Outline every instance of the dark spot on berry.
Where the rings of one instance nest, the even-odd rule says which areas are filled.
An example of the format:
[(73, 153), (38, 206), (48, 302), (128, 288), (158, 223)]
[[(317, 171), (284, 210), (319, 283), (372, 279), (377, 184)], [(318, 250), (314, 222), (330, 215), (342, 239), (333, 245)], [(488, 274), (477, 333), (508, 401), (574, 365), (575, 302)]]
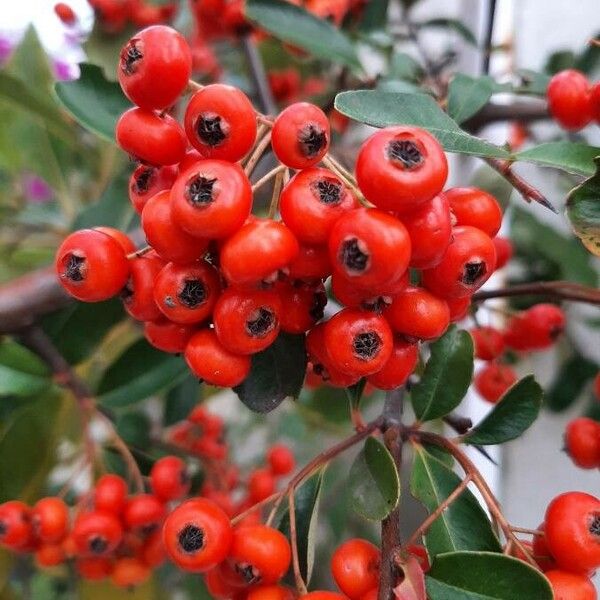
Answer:
[(184, 527), (179, 533), (178, 538), (178, 543), (184, 552), (191, 554), (201, 550), (204, 546), (204, 531), (197, 526), (189, 524)]
[(370, 331), (356, 335), (353, 340), (353, 349), (355, 354), (360, 358), (364, 360), (369, 360), (375, 357), (378, 353), (381, 347), (382, 341), (379, 335), (376, 332)]
[(101, 554), (105, 552), (108, 547), (108, 543), (106, 539), (101, 536), (95, 536), (89, 540), (88, 546), (91, 553), (96, 554)]
[(121, 299), (125, 304), (129, 304), (133, 301), (134, 293), (133, 282), (131, 277), (121, 291), (120, 295)]
[(153, 183), (158, 169), (151, 167), (144, 167), (141, 171), (137, 176), (134, 181), (132, 187), (133, 191), (138, 194), (146, 194)]
[(85, 278), (83, 270), (86, 260), (84, 257), (77, 256), (74, 254), (69, 254), (66, 261), (64, 272), (64, 277), (68, 279), (73, 282), (82, 282)]
[(564, 330), (564, 326), (552, 326), (549, 332), (549, 336), (551, 340), (555, 340), (561, 335)]
[(227, 138), (229, 127), (227, 123), (223, 121), (221, 116), (214, 114), (202, 114), (198, 119), (196, 123), (196, 132), (200, 140), (205, 144), (211, 147), (215, 147), (223, 143), (223, 141)]
[(335, 205), (341, 203), (342, 191), (342, 184), (336, 180), (324, 178), (321, 178), (313, 182), (312, 187), (313, 194), (317, 197), (320, 202), (327, 205)]
[(591, 521), (588, 529), (591, 534), (596, 536), (600, 536), (600, 514), (596, 514)]
[(364, 246), (357, 238), (352, 238), (343, 242), (340, 252), (339, 259), (342, 264), (350, 271), (361, 273), (366, 270), (369, 262), (369, 255), (363, 250)]
[(198, 279), (186, 279), (184, 282), (184, 286), (178, 296), (182, 304), (191, 309), (193, 309), (205, 302), (207, 295), (207, 291), (203, 281)]
[(381, 314), (387, 306), (391, 305), (392, 301), (391, 296), (380, 295), (375, 297), (368, 299), (362, 302), (361, 306), (363, 309), (375, 312)]
[(260, 307), (252, 313), (251, 318), (246, 321), (246, 330), (249, 335), (253, 337), (263, 337), (275, 327), (277, 321), (274, 313), (270, 308)]
[(327, 370), (323, 364), (319, 363), (313, 363), (313, 365), (312, 369), (314, 373), (320, 377), (323, 381), (327, 381), (331, 378)]
[(464, 268), (463, 275), (461, 280), (465, 285), (472, 286), (476, 285), (479, 280), (486, 274), (486, 263), (482, 261), (478, 262), (467, 263)]
[(246, 585), (251, 585), (259, 582), (261, 578), (259, 573), (252, 565), (248, 564), (239, 564), (235, 563), (235, 570), (240, 576), (243, 580)]
[(144, 57), (138, 45), (138, 40), (132, 39), (123, 50), (121, 54), (121, 70), (127, 75), (132, 75), (137, 69), (137, 63)]
[(391, 161), (401, 163), (403, 167), (409, 170), (417, 167), (422, 164), (424, 158), (418, 147), (414, 142), (407, 140), (394, 140), (389, 143), (387, 147), (387, 156)]
[(298, 140), (302, 154), (308, 158), (312, 158), (318, 155), (321, 150), (326, 146), (328, 142), (326, 132), (319, 126), (311, 123), (304, 126), (298, 133)]
[(143, 537), (144, 536), (148, 536), (155, 532), (158, 528), (159, 527), (157, 523), (152, 523), (141, 526), (140, 530), (139, 530)]
[(0, 521), (0, 536), (4, 536), (7, 532), (8, 531), (8, 527), (6, 523), (4, 521)]
[(189, 181), (186, 187), (186, 198), (193, 206), (202, 206), (207, 205), (214, 201), (216, 197), (214, 186), (217, 181), (217, 178), (208, 178), (198, 174)]
[(324, 314), (324, 308), (327, 303), (327, 297), (325, 293), (321, 290), (314, 293), (312, 302), (311, 306), (309, 310), (309, 314), (315, 322), (316, 322), (323, 318)]
[(179, 480), (182, 485), (187, 485), (190, 481), (191, 479), (189, 473), (184, 469), (183, 468), (180, 472), (179, 476)]

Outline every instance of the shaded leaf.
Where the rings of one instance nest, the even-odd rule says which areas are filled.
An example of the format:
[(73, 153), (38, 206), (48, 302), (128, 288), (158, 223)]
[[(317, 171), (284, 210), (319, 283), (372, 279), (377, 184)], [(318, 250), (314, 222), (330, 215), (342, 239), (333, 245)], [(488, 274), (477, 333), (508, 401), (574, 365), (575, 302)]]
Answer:
[(522, 85), (514, 88), (513, 91), (517, 93), (523, 93), (531, 95), (535, 95), (545, 97), (548, 84), (550, 80), (550, 74), (538, 72), (528, 69), (521, 69), (516, 72), (522, 78)]
[(538, 415), (542, 405), (543, 391), (541, 387), (535, 380), (534, 375), (528, 375), (509, 388), (487, 416), (463, 438), (466, 443), (483, 445), (498, 444), (517, 438), (534, 422)]
[(387, 21), (387, 15), (389, 4), (389, 0), (379, 0), (375, 2), (367, 2), (363, 9), (363, 12), (359, 27), (360, 31), (365, 32), (370, 32), (376, 30), (384, 29)]
[(426, 576), (426, 581), (428, 596), (431, 600), (513, 600), (517, 598), (541, 600), (552, 600), (554, 596), (549, 583), (542, 573), (524, 562), (515, 558), (496, 553), (480, 552), (457, 552), (438, 556), (434, 561), (431, 569)]
[(477, 41), (474, 35), (470, 29), (464, 25), (462, 21), (456, 19), (446, 18), (435, 18), (416, 24), (421, 28), (439, 28), (450, 29), (457, 33), (467, 42), (475, 46), (477, 45)]
[(448, 102), (448, 114), (459, 124), (463, 122), (481, 110), (488, 102), (494, 90), (494, 81), (488, 77), (481, 77), (475, 78), (459, 73), (453, 77), (449, 85)]
[(595, 171), (594, 158), (600, 156), (600, 148), (578, 143), (562, 142), (548, 142), (526, 150), (519, 152), (514, 155), (515, 160), (533, 163), (542, 166), (553, 167), (571, 173), (587, 176), (591, 176)]
[(343, 32), (323, 19), (318, 18), (302, 8), (281, 0), (247, 0), (245, 9), (246, 15), (253, 22), (279, 39), (290, 43), (308, 52), (316, 57), (345, 64), (351, 67), (360, 69), (360, 64), (353, 45)]
[(44, 377), (49, 375), (50, 371), (46, 363), (42, 361), (39, 357), (27, 348), (20, 344), (5, 337), (0, 343), (0, 364), (10, 368), (17, 369), (22, 372), (40, 377)]
[[(582, 184), (571, 191), (567, 199), (566, 205), (568, 218), (575, 233), (590, 252), (596, 256), (600, 256), (600, 156), (594, 159), (596, 166), (596, 173), (586, 180)], [(598, 150), (600, 155), (600, 148)]]
[(400, 484), (398, 472), (392, 456), (384, 445), (374, 438), (369, 437), (351, 467), (348, 479), (348, 485), (352, 507), (358, 514), (367, 519), (379, 521), (385, 518), (397, 505), (400, 495)]
[[(310, 582), (314, 564), (315, 542), (315, 537), (318, 529), (317, 524), (320, 498), (325, 468), (321, 468), (294, 491), (294, 502), (296, 522), (296, 530), (300, 570), (303, 578), (306, 583)], [(290, 534), (289, 510), (286, 509), (277, 528), (289, 538)]]
[(115, 407), (128, 406), (171, 387), (183, 379), (187, 373), (187, 368), (182, 358), (169, 355), (150, 346), (146, 340), (142, 339), (130, 346), (105, 372), (98, 389), (99, 401), (106, 406)]
[(421, 74), (422, 69), (418, 62), (413, 57), (406, 53), (395, 51), (391, 58), (389, 70), (387, 77), (391, 79), (398, 79), (403, 80), (416, 81)]
[(349, 387), (345, 388), (346, 394), (348, 398), (350, 405), (351, 410), (355, 410), (359, 408), (362, 397), (366, 384), (366, 378), (363, 377), (355, 384)]
[(411, 400), (417, 419), (424, 421), (442, 417), (458, 406), (465, 395), (471, 382), (473, 371), (473, 344), (471, 336), (465, 331), (459, 330), (453, 325), (444, 335), (431, 345), (431, 355), (425, 367), (424, 373), (420, 380), (411, 391)]
[(183, 381), (169, 391), (166, 397), (164, 404), (163, 422), (164, 426), (169, 426), (185, 419), (194, 407), (198, 404), (200, 397), (200, 386), (197, 380), (190, 374), (183, 379)]
[(131, 104), (124, 95), (118, 83), (108, 81), (99, 67), (84, 62), (81, 66), (81, 74), (79, 79), (67, 82), (56, 82), (55, 90), (60, 100), (82, 126), (110, 142), (114, 142), (114, 134), (116, 123), (121, 114), (129, 108), (131, 108)]
[(586, 385), (596, 374), (600, 369), (598, 365), (578, 353), (575, 353), (563, 363), (558, 370), (555, 378), (547, 390), (544, 403), (547, 408), (553, 411), (562, 411), (570, 407), (578, 398)]
[(29, 25), (24, 35), (21, 39), (18, 45), (14, 50), (5, 66), (6, 71), (24, 81), (26, 84), (33, 85), (39, 90), (46, 92), (51, 92), (54, 80), (50, 62), (33, 25)]
[(456, 122), (441, 109), (433, 98), (425, 94), (413, 94), (362, 90), (343, 92), (336, 96), (335, 106), (338, 111), (358, 121), (377, 127), (384, 127), (403, 124), (421, 127), (427, 130), (438, 139), (446, 151), (487, 157), (508, 158), (509, 152), (484, 140), (471, 135), (460, 129)]
[[(434, 557), (442, 553), (463, 550), (482, 550), (501, 553), (501, 546), (492, 529), (491, 524), (483, 508), (470, 490), (466, 489), (434, 522), (423, 538), (430, 557)], [(453, 470), (425, 451), (424, 447), (416, 446), (411, 481), (411, 494), (423, 503), (430, 514), (461, 484), (461, 479)]]
[(263, 351), (253, 355), (250, 375), (239, 385), (233, 389), (244, 404), (253, 411), (261, 413), (269, 412), (277, 407), (286, 397), (297, 398), (301, 390), (305, 375), (307, 362), (304, 335), (294, 335), (281, 332), (273, 344)]

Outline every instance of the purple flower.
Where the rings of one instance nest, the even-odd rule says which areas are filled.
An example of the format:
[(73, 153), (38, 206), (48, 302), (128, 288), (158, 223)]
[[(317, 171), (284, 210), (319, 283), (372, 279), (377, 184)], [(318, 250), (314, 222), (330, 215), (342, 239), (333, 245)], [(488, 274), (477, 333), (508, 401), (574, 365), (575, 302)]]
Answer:
[(44, 203), (51, 200), (53, 196), (53, 190), (44, 179), (33, 173), (24, 173), (21, 179), (23, 194), (28, 202), (39, 204)]
[(78, 65), (59, 60), (53, 60), (53, 66), (55, 77), (60, 81), (70, 81), (78, 78), (80, 74), (79, 67)]
[(0, 65), (4, 64), (7, 60), (12, 52), (13, 46), (11, 42), (7, 38), (0, 37)]

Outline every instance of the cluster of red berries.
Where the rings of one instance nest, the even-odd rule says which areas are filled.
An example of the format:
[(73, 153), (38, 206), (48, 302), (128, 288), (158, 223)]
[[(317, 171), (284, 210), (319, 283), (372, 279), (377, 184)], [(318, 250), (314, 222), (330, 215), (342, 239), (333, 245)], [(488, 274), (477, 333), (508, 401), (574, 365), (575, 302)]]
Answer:
[(487, 402), (496, 403), (502, 396), (517, 380), (517, 374), (510, 365), (499, 361), (507, 349), (521, 353), (544, 350), (552, 346), (564, 330), (566, 321), (564, 313), (557, 305), (540, 303), (510, 318), (504, 331), (490, 326), (477, 327), (470, 331), (474, 343), (475, 357), (488, 362), (478, 372), (474, 380), (477, 391)]
[(136, 27), (145, 27), (171, 21), (177, 13), (179, 3), (175, 1), (156, 3), (149, 0), (88, 0), (104, 30), (114, 33), (121, 31), (130, 24)]
[(562, 128), (575, 131), (584, 128), (593, 120), (600, 125), (600, 81), (592, 85), (586, 76), (580, 71), (573, 69), (567, 69), (556, 74), (551, 78), (547, 90), (547, 96), (549, 109), (553, 117)]
[[(121, 293), (128, 313), (144, 323), (148, 341), (166, 352), (182, 352), (195, 375), (211, 384), (233, 388), (249, 374), (251, 355), (269, 347), (281, 331), (297, 334), (307, 333), (307, 348), (313, 372), (332, 385), (347, 386), (364, 377), (381, 390), (402, 385), (417, 363), (419, 341), (435, 339), (467, 312), (472, 295), (508, 257), (505, 240), (496, 237), (503, 215), (495, 198), (477, 188), (456, 188), (442, 192), (448, 169), (445, 155), (438, 141), (423, 129), (396, 126), (376, 132), (360, 147), (355, 178), (328, 155), (331, 126), (319, 107), (303, 102), (289, 106), (272, 121), (257, 115), (248, 98), (239, 89), (215, 83), (193, 93), (185, 109), (184, 128), (165, 111), (186, 90), (191, 69), (190, 50), (181, 34), (165, 26), (153, 26), (132, 37), (122, 51), (117, 75), (125, 93), (137, 106), (122, 114), (115, 131), (119, 145), (141, 163), (131, 177), (130, 196), (152, 250), (144, 254), (131, 252), (127, 240), (113, 230), (83, 230), (68, 236), (57, 252), (56, 269), (62, 284), (73, 296), (85, 301), (99, 301)], [(282, 221), (252, 216), (253, 192), (249, 177), (238, 162), (267, 140), (256, 143), (258, 119), (269, 124), (271, 149), (284, 168), (298, 171), (284, 186), (278, 199)], [(333, 296), (346, 307), (326, 321), (321, 321), (327, 299), (323, 283), (330, 277)]]
[[(597, 600), (597, 594), (594, 585), (590, 579), (600, 564), (600, 500), (594, 496), (581, 492), (572, 491), (561, 494), (552, 500), (547, 508), (544, 521), (539, 527), (531, 542), (524, 542), (524, 545), (549, 580), (553, 589), (555, 600)], [(523, 559), (521, 553), (516, 551), (517, 557)]]

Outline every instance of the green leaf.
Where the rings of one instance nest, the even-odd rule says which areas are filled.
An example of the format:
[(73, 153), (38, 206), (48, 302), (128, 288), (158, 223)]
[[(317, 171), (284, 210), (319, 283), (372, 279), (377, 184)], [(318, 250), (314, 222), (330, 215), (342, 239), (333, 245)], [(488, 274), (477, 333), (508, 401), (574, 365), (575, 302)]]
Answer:
[(544, 67), (544, 71), (550, 74), (554, 74), (567, 69), (571, 69), (575, 67), (575, 55), (573, 51), (569, 50), (560, 50), (552, 53), (548, 58)]
[(416, 81), (422, 73), (422, 69), (418, 62), (413, 57), (406, 53), (397, 51), (391, 56), (389, 71), (386, 76), (390, 79), (398, 79), (403, 80)]
[(550, 410), (559, 412), (566, 409), (576, 402), (586, 385), (596, 374), (600, 369), (598, 365), (580, 354), (576, 352), (562, 364), (556, 373), (555, 378), (549, 387), (545, 395), (545, 406)]
[[(595, 44), (587, 44), (585, 48), (576, 59), (575, 68), (580, 70), (589, 75), (593, 75), (595, 70), (597, 70), (600, 66), (600, 48)], [(590, 38), (593, 39), (600, 39), (600, 31)]]
[(60, 100), (81, 125), (106, 140), (114, 143), (114, 134), (116, 123), (121, 114), (132, 106), (122, 92), (118, 83), (111, 82), (106, 79), (100, 68), (94, 65), (83, 63), (81, 67), (81, 73), (80, 78), (74, 81), (56, 83), (55, 90)]
[(0, 365), (19, 370), (24, 373), (40, 377), (45, 377), (50, 374), (50, 370), (45, 362), (44, 362), (35, 354), (25, 347), (10, 339), (4, 338), (0, 343)]
[(397, 505), (400, 495), (400, 482), (398, 472), (392, 456), (384, 445), (374, 438), (369, 437), (351, 467), (348, 479), (348, 485), (352, 507), (358, 514), (367, 519), (377, 521), (384, 519)]
[(191, 411), (200, 401), (200, 386), (197, 380), (190, 374), (180, 383), (169, 391), (164, 402), (163, 425), (168, 426), (172, 425), (185, 419)]
[(571, 191), (567, 199), (566, 205), (568, 218), (575, 233), (590, 252), (596, 256), (600, 256), (600, 155), (594, 159), (596, 166), (596, 171), (593, 175)]
[[(317, 525), (318, 519), (319, 504), (325, 468), (321, 468), (296, 489), (294, 495), (294, 502), (296, 522), (296, 530), (300, 571), (304, 580), (308, 584), (311, 578), (314, 564), (315, 539), (318, 529)], [(277, 528), (287, 536), (290, 537), (289, 510), (286, 509)]]
[[(434, 557), (442, 553), (463, 550), (473, 550), (501, 552), (501, 546), (493, 531), (486, 513), (470, 490), (466, 489), (434, 522), (424, 537), (425, 545), (430, 556)], [(423, 503), (430, 514), (462, 483), (460, 477), (448, 466), (425, 451), (423, 447), (415, 447), (414, 463), (411, 478), (411, 494)]]
[(152, 429), (152, 423), (147, 415), (141, 412), (132, 412), (121, 415), (118, 419), (116, 425), (116, 430), (119, 435), (127, 445), (136, 447), (140, 449), (147, 449), (150, 445), (150, 432)]
[(359, 31), (367, 33), (378, 30), (384, 29), (387, 21), (387, 15), (389, 4), (389, 0), (379, 0), (375, 2), (367, 2), (363, 9), (363, 12), (359, 27)]
[(363, 90), (343, 92), (336, 96), (335, 107), (338, 111), (355, 120), (377, 127), (384, 127), (403, 124), (421, 127), (427, 130), (438, 139), (446, 151), (486, 157), (506, 158), (510, 156), (506, 150), (465, 132), (440, 108), (434, 99), (425, 94), (413, 94)]
[(297, 398), (300, 392), (305, 375), (307, 362), (304, 335), (294, 335), (281, 332), (274, 343), (265, 350), (252, 356), (252, 364), (250, 373), (246, 379), (238, 386), (233, 389), (244, 404), (253, 411), (266, 414), (276, 408), (286, 397)]
[(96, 65), (102, 69), (105, 76), (109, 81), (117, 81), (117, 67), (121, 50), (135, 31), (132, 27), (126, 27), (122, 30), (118, 32), (107, 32), (100, 21), (96, 18), (92, 32), (82, 45), (89, 63)]
[(32, 396), (41, 392), (52, 385), (49, 379), (27, 373), (15, 368), (0, 364), (0, 397), (5, 396), (14, 396), (25, 397)]
[(436, 557), (430, 570), (426, 576), (427, 591), (429, 600), (515, 600), (515, 598), (542, 600), (553, 600), (553, 594), (549, 583), (542, 573), (524, 562), (515, 558), (500, 554), (484, 552), (455, 552)]
[(530, 427), (537, 417), (541, 408), (543, 396), (543, 391), (541, 387), (535, 380), (534, 375), (528, 375), (516, 383), (506, 392), (488, 415), (473, 429), (463, 438), (466, 443), (483, 445), (498, 444), (517, 438)]
[(105, 373), (99, 385), (98, 393), (100, 402), (106, 406), (115, 407), (128, 406), (171, 387), (181, 381), (187, 373), (187, 368), (183, 360), (179, 357), (169, 355), (154, 348), (144, 340), (139, 340), (126, 350), (109, 368)]
[(538, 72), (528, 69), (521, 69), (516, 72), (522, 78), (522, 85), (514, 88), (513, 92), (541, 96), (545, 98), (548, 85), (550, 80), (550, 74)]
[(460, 331), (453, 325), (444, 335), (431, 345), (431, 355), (427, 363), (422, 377), (411, 393), (411, 400), (416, 415), (419, 420), (425, 421), (443, 417), (457, 407), (465, 395), (470, 384), (473, 372), (473, 344), (471, 336), (465, 331)]
[(350, 404), (350, 410), (356, 410), (359, 408), (362, 397), (366, 384), (366, 378), (363, 377), (355, 384), (349, 387), (345, 388), (346, 395)]
[(456, 19), (446, 18), (435, 18), (416, 24), (420, 28), (438, 28), (451, 29), (457, 33), (467, 42), (477, 47), (477, 40), (471, 30), (466, 27), (462, 21)]
[(518, 161), (528, 162), (544, 166), (556, 168), (570, 173), (587, 176), (593, 175), (595, 171), (594, 158), (600, 156), (600, 148), (578, 143), (564, 142), (548, 142), (520, 152), (514, 155), (514, 159)]
[(277, 38), (290, 43), (308, 52), (315, 57), (341, 63), (359, 70), (361, 66), (352, 43), (343, 32), (323, 19), (318, 18), (302, 8), (281, 0), (246, 0), (246, 16), (261, 28), (266, 30)]
[(475, 78), (459, 73), (454, 76), (449, 86), (448, 103), (448, 114), (459, 124), (465, 121), (478, 112), (487, 104), (494, 90), (494, 81), (489, 77), (481, 77)]

